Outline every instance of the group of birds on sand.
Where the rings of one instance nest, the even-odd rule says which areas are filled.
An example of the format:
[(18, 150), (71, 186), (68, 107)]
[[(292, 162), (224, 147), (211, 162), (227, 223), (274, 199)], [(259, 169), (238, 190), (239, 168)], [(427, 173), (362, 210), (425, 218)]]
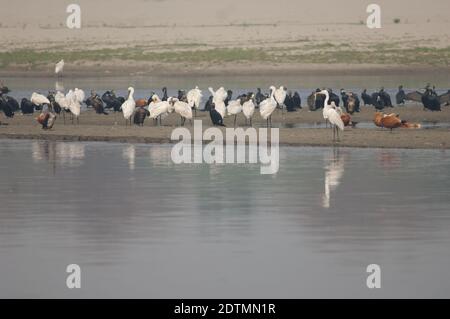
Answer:
[[(70, 90), (65, 94), (60, 91), (50, 91), (47, 96), (36, 92), (32, 93), (30, 99), (22, 98), (20, 105), (13, 97), (6, 95), (11, 91), (0, 82), (0, 107), (6, 117), (13, 117), (16, 110), (20, 109), (23, 114), (32, 114), (36, 110), (40, 111), (37, 121), (41, 124), (43, 129), (51, 129), (58, 115), (62, 115), (65, 125), (67, 113), (70, 118), (70, 122), (78, 124), (83, 104), (94, 109), (97, 114), (109, 114), (108, 110), (113, 110), (115, 114), (121, 112), (125, 121), (126, 126), (134, 124), (142, 127), (146, 118), (153, 119), (155, 124), (162, 125), (162, 120), (172, 113), (180, 115), (180, 125), (184, 125), (187, 120), (192, 120), (201, 108), (203, 96), (202, 92), (197, 86), (190, 91), (179, 90), (177, 96), (168, 96), (166, 87), (162, 88), (162, 98), (152, 91), (148, 99), (134, 99), (135, 89), (129, 86), (127, 97), (117, 96), (114, 90), (106, 91), (101, 97), (93, 90), (87, 99), (83, 90), (77, 88)], [(238, 115), (242, 113), (245, 118), (245, 125), (253, 125), (252, 120), (257, 109), (259, 109), (260, 117), (266, 121), (267, 127), (272, 127), (272, 116), (277, 109), (290, 112), (302, 108), (300, 95), (296, 92), (292, 93), (282, 86), (278, 88), (271, 86), (268, 94), (263, 94), (259, 87), (256, 94), (250, 92), (240, 95), (233, 99), (233, 92), (222, 87), (216, 90), (209, 86), (210, 97), (202, 110), (209, 112), (212, 124), (216, 126), (224, 126), (224, 117), (229, 116), (234, 118), (233, 124), (236, 128)], [(330, 89), (318, 89), (308, 97), (307, 103), (310, 111), (322, 110), (322, 114), (328, 127), (328, 122), (332, 129), (333, 140), (339, 140), (339, 134), (348, 126), (356, 126), (350, 115), (360, 111), (360, 100), (358, 95), (352, 92), (347, 93), (343, 88), (339, 97)], [(428, 84), (423, 93), (418, 91), (406, 94), (401, 85), (396, 96), (396, 104), (403, 104), (407, 100), (421, 101), (426, 109), (435, 110), (440, 110), (442, 104), (450, 102), (450, 91), (445, 94), (437, 95), (435, 89)], [(392, 129), (400, 127), (409, 128), (417, 128), (421, 125), (402, 121), (397, 114), (387, 114), (376, 111), (374, 121), (376, 126)], [(383, 89), (370, 95), (364, 90), (361, 95), (364, 105), (372, 105), (379, 111), (386, 107), (392, 107), (391, 99), (388, 93)], [(65, 65), (63, 60), (54, 72), (59, 73)]]
[[(364, 89), (361, 94), (361, 100), (356, 92), (347, 92), (342, 88), (340, 93), (341, 97), (334, 93), (331, 89), (327, 89), (330, 97), (330, 102), (334, 102), (338, 107), (341, 99), (347, 112), (351, 114), (360, 110), (361, 101), (364, 106), (374, 106), (375, 109), (380, 111), (386, 108), (391, 108), (394, 106), (390, 96), (383, 87), (379, 90), (371, 94), (367, 93), (367, 89)], [(396, 105), (400, 106), (405, 105), (406, 101), (411, 101), (421, 103), (423, 104), (424, 110), (435, 111), (441, 111), (441, 105), (450, 105), (450, 90), (443, 94), (439, 95), (436, 92), (435, 87), (432, 88), (429, 83), (423, 90), (423, 92), (417, 91), (406, 93), (404, 90), (402, 85), (399, 86), (398, 91), (395, 96)], [(324, 97), (317, 97), (317, 93), (323, 90), (322, 89), (318, 89), (310, 94), (307, 101), (309, 109), (313, 111), (320, 109), (324, 107)]]

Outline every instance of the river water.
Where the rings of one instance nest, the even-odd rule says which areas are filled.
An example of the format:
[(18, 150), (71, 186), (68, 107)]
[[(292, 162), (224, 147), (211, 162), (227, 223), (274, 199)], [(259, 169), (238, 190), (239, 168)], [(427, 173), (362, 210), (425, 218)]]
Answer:
[[(359, 298), (450, 297), (450, 159), (448, 150), (410, 150), (280, 147), (280, 171), (274, 175), (260, 175), (259, 164), (222, 165), (192, 164), (174, 165), (170, 159), (171, 146), (130, 144), (0, 140), (0, 297), (63, 298), (131, 297), (144, 298), (257, 298), (354, 297)], [(66, 284), (66, 266), (77, 263), (81, 268), (81, 289), (67, 289)], [(378, 264), (381, 268), (381, 289), (367, 289), (368, 264)]]

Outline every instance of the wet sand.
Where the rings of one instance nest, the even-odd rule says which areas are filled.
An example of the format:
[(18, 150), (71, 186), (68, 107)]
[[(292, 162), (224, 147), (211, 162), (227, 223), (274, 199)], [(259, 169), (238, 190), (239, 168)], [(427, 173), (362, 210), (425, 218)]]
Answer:
[[(91, 109), (81, 114), (78, 125), (72, 125), (67, 117), (65, 126), (62, 117), (58, 118), (53, 129), (48, 131), (42, 130), (35, 120), (35, 116), (17, 114), (13, 119), (5, 120), (3, 115), (0, 119), (3, 123), (0, 127), (0, 138), (30, 139), (84, 141), (107, 141), (129, 143), (171, 143), (170, 137), (174, 128), (179, 126), (179, 115), (172, 114), (163, 120), (163, 126), (155, 126), (152, 120), (147, 119), (144, 127), (125, 127), (125, 123), (121, 114), (97, 115)], [(450, 129), (446, 128), (420, 129), (397, 129), (391, 133), (388, 129), (375, 128), (357, 128), (348, 128), (342, 133), (340, 142), (332, 142), (331, 130), (322, 128), (280, 128), (280, 145), (299, 146), (331, 146), (336, 145), (344, 147), (425, 149), (450, 149)], [(396, 112), (403, 119), (412, 122), (450, 123), (450, 107), (444, 107), (442, 112), (435, 112), (423, 111), (422, 106), (397, 107), (385, 110), (387, 113)], [(277, 110), (272, 119), (273, 125), (282, 123), (286, 125), (323, 123), (322, 112), (310, 112), (304, 109), (290, 114)], [(352, 117), (354, 122), (372, 122), (374, 111), (372, 107), (362, 107), (362, 111)], [(210, 127), (209, 113), (199, 111), (196, 118), (202, 120), (203, 129)], [(264, 122), (256, 111), (253, 124), (260, 127), (264, 126)], [(238, 118), (238, 127), (246, 127), (244, 118), (241, 114)], [(233, 117), (226, 117), (225, 124), (229, 127), (233, 127)], [(191, 125), (188, 121), (185, 126), (192, 131)]]

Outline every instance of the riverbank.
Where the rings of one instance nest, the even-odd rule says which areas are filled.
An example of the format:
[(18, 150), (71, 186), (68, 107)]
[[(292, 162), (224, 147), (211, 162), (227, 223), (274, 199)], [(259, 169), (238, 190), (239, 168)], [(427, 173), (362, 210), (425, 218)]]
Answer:
[[(321, 112), (309, 112), (305, 110), (289, 113), (278, 111), (274, 114), (272, 121), (274, 125), (281, 125), (280, 132), (280, 145), (295, 146), (330, 146), (374, 148), (431, 149), (450, 149), (450, 130), (446, 127), (427, 129), (398, 129), (391, 132), (387, 130), (369, 126), (373, 116), (373, 109), (363, 107), (362, 112), (353, 116), (353, 121), (366, 124), (361, 128), (347, 128), (342, 134), (340, 142), (333, 143), (330, 129), (313, 127), (323, 122)], [(144, 127), (125, 127), (122, 114), (98, 115), (90, 110), (81, 114), (79, 126), (70, 124), (68, 118), (65, 126), (62, 117), (58, 119), (53, 129), (48, 131), (43, 131), (32, 116), (17, 115), (12, 119), (0, 126), (0, 138), (21, 139), (31, 139), (73, 141), (98, 141), (132, 143), (173, 143), (170, 138), (173, 129), (177, 127), (179, 122), (179, 116), (172, 114), (163, 121), (163, 127), (155, 126), (151, 120), (147, 120)], [(388, 110), (400, 114), (401, 118), (411, 122), (428, 123), (450, 123), (450, 107), (445, 107), (442, 112), (424, 112), (420, 106), (409, 106), (407, 107), (398, 107)], [(203, 129), (210, 127), (211, 123), (208, 113), (199, 112), (197, 119), (202, 120)], [(264, 127), (264, 121), (260, 119), (259, 114), (255, 114), (254, 125), (258, 127)], [(229, 127), (233, 127), (233, 118), (227, 117), (224, 122)], [(238, 126), (245, 128), (243, 117), (238, 117)], [(187, 123), (186, 128), (192, 132), (193, 128)], [(298, 125), (309, 125), (309, 128), (299, 128)]]
[[(279, 76), (340, 76), (389, 76), (393, 75), (409, 77), (426, 75), (430, 79), (437, 76), (446, 78), (450, 71), (450, 66), (443, 65), (439, 66), (427, 65), (399, 65), (363, 63), (357, 64), (336, 63), (328, 64), (306, 63), (262, 62), (241, 61), (214, 63), (181, 63), (177, 62), (167, 63), (140, 61), (111, 60), (102, 62), (84, 61), (79, 61), (72, 65), (66, 65), (64, 76), (58, 80), (84, 78), (88, 77), (99, 78), (110, 78), (130, 76), (174, 77), (181, 78), (219, 76), (225, 77), (258, 76), (270, 77)], [(53, 77), (54, 63), (41, 64), (36, 67), (26, 63), (8, 65), (0, 69), (0, 77), (4, 79), (29, 77), (40, 78), (46, 78)]]

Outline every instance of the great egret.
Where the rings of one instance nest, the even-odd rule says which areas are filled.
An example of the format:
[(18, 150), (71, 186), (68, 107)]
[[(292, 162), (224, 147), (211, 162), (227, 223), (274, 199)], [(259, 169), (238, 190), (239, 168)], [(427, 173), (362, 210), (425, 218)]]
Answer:
[(45, 104), (50, 105), (50, 100), (49, 102), (48, 98), (41, 94), (34, 92), (33, 92), (30, 99), (32, 103), (36, 105), (41, 106)]
[(234, 127), (236, 127), (237, 114), (242, 113), (243, 108), (242, 107), (240, 99), (237, 100), (235, 100), (229, 101), (227, 108), (228, 115), (234, 115)]
[(120, 108), (122, 110), (126, 123), (125, 121), (126, 127), (128, 124), (128, 120), (130, 123), (130, 127), (131, 125), (131, 118), (135, 110), (135, 108), (136, 104), (133, 96), (134, 94), (134, 88), (129, 86), (128, 91), (128, 97), (126, 101), (122, 104)]
[(64, 61), (63, 59), (61, 60), (57, 63), (56, 62), (55, 69), (55, 74), (58, 76), (62, 75), (64, 67)]
[(277, 89), (275, 89), (274, 97), (278, 107), (280, 107), (283, 111), (284, 107), (284, 103), (286, 99), (287, 94), (286, 89), (282, 86), (281, 86)]
[(322, 94), (325, 96), (325, 100), (323, 114), (324, 118), (328, 120), (330, 123), (332, 127), (333, 133), (333, 141), (335, 141), (337, 136), (337, 140), (339, 140), (339, 130), (343, 131), (344, 129), (344, 124), (341, 118), (339, 113), (336, 109), (334, 103), (331, 105), (328, 104), (329, 100), (329, 93), (327, 90), (323, 90), (318, 93), (318, 94)]
[[(173, 108), (172, 104), (168, 101), (160, 101), (158, 97), (155, 94), (152, 98), (154, 102), (151, 102), (149, 105), (148, 110), (150, 114), (149, 118), (156, 119), (156, 121), (159, 117), (159, 122), (161, 126), (162, 124), (162, 118), (167, 116), (169, 113), (173, 112)], [(173, 98), (168, 98), (171, 99)]]
[(71, 100), (69, 100), (69, 109), (72, 115), (72, 125), (74, 122), (74, 117), (76, 118), (77, 122), (78, 125), (79, 123), (79, 118), (81, 111), (81, 107), (80, 103), (77, 98), (75, 94), (71, 96)]
[(252, 125), (252, 118), (255, 111), (255, 107), (254, 100), (255, 96), (256, 95), (252, 94), (249, 100), (245, 102), (244, 103), (242, 107), (244, 116), (245, 116), (246, 120), (246, 125), (247, 123), (248, 120), (250, 124), (251, 127)]
[(193, 117), (192, 107), (187, 103), (180, 101), (176, 98), (169, 98), (169, 103), (173, 103), (174, 111), (181, 116), (181, 126), (184, 126), (186, 119), (190, 120), (191, 121)]
[(226, 111), (226, 107), (225, 100), (227, 99), (228, 95), (227, 91), (222, 87), (221, 87), (216, 91), (214, 91), (210, 86), (209, 90), (213, 96), (213, 103), (215, 106), (215, 110), (221, 115), (222, 119), (225, 117)]
[(75, 87), (74, 94), (76, 96), (77, 100), (80, 104), (83, 104), (85, 100), (85, 92), (83, 90), (76, 88)]
[(189, 91), (188, 90), (187, 97), (188, 103), (192, 110), (193, 108), (194, 112), (195, 117), (197, 109), (199, 109), (201, 104), (203, 95), (202, 96), (202, 91), (196, 86), (195, 88)]
[(275, 110), (277, 106), (277, 102), (274, 97), (274, 96), (276, 89), (273, 85), (270, 88), (271, 93), (269, 98), (265, 100), (260, 103), (260, 111), (261, 117), (267, 121), (267, 127), (269, 127), (269, 122), (270, 124), (270, 128), (272, 124), (271, 118), (272, 114)]

